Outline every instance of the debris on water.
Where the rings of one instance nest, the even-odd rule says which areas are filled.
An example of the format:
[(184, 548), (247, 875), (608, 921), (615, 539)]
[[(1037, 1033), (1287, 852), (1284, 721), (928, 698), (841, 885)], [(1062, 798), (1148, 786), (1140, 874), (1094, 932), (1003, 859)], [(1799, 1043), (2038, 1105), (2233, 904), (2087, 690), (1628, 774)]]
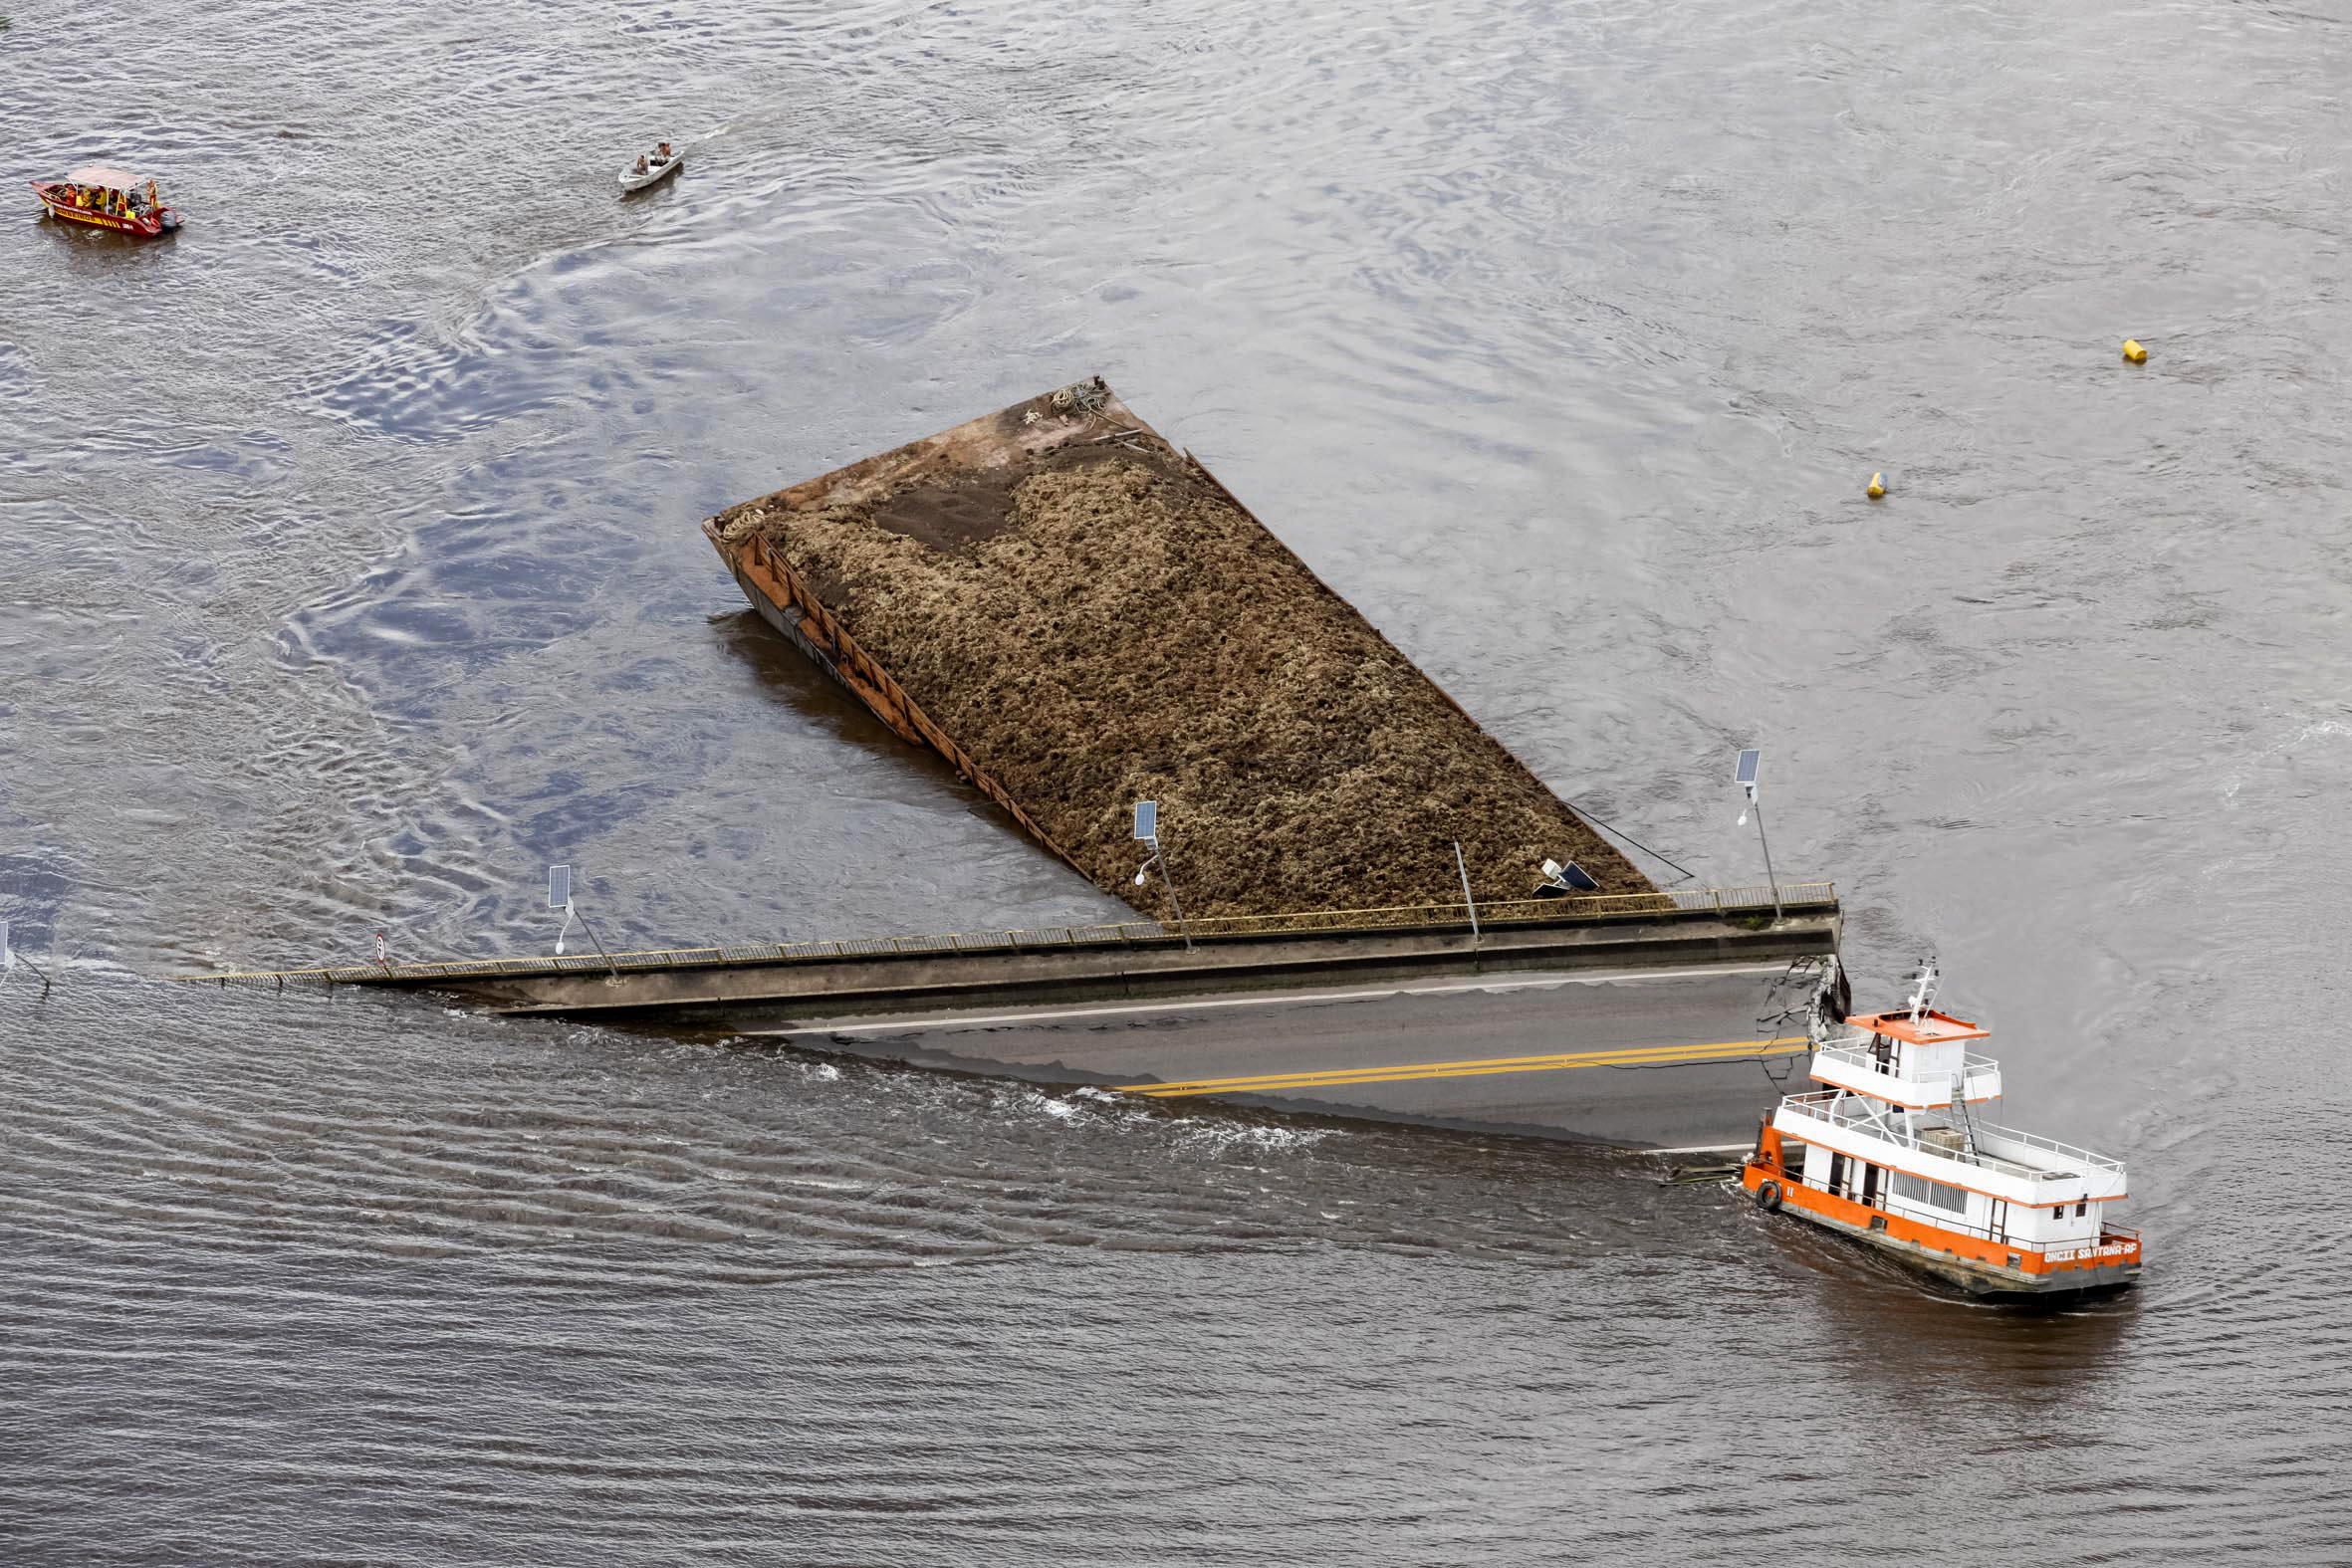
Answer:
[(1662, 1185), (1673, 1185), (1724, 1182), (1737, 1178), (1743, 1168), (1738, 1162), (1700, 1165), (1676, 1165), (1669, 1168), (1669, 1172)]
[(2144, 363), (2148, 357), (2147, 348), (2136, 339), (2126, 338), (2122, 345), (2122, 353), (2125, 360), (2135, 364)]

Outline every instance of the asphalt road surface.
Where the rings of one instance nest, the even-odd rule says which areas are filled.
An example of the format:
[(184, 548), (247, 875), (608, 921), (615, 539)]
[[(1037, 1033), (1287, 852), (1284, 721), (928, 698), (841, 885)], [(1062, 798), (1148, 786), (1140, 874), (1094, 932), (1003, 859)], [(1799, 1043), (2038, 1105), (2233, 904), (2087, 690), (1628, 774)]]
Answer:
[(943, 1018), (838, 1021), (764, 1032), (762, 1037), (937, 1068), (1108, 1086), (1154, 1098), (1225, 1098), (1251, 1104), (1666, 1147), (1712, 1146), (1747, 1142), (1760, 1112), (1801, 1074), (1805, 988), (1789, 985), (1785, 963), (1670, 970), (1517, 974), (1507, 977), (1220, 998), (981, 1011)]

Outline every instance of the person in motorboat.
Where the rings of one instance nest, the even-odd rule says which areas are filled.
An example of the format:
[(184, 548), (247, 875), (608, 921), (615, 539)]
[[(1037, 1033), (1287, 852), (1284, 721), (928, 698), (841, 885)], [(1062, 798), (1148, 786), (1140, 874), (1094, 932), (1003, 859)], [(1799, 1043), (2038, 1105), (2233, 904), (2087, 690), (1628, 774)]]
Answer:
[(672, 156), (671, 144), (665, 140), (658, 144), (655, 152), (654, 161), (656, 166), (666, 164)]
[(634, 172), (641, 175), (649, 172), (648, 157), (641, 153), (635, 161)]

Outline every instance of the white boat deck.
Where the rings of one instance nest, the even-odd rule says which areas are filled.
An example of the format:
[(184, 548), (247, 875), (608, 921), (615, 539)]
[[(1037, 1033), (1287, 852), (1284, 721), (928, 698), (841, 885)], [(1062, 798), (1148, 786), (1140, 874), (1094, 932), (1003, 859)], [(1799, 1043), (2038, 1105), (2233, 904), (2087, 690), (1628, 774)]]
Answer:
[(1957, 1098), (1974, 1102), (1999, 1098), (2002, 1082), (1997, 1061), (1983, 1055), (1963, 1054), (1961, 1071), (1926, 1077), (1904, 1077), (1877, 1058), (1867, 1045), (1868, 1035), (1857, 1031), (1847, 1040), (1826, 1041), (1816, 1049), (1809, 1073), (1817, 1081), (1913, 1108), (1927, 1109), (1949, 1105)]
[[(2121, 1162), (2075, 1146), (1970, 1116), (1926, 1122), (1917, 1115), (1890, 1114), (1838, 1089), (1785, 1097), (1780, 1106), (1782, 1114), (1822, 1124), (1859, 1141), (1893, 1152), (1899, 1165), (1944, 1179), (1948, 1174), (1918, 1160), (1900, 1160), (1900, 1155), (1925, 1156), (1931, 1162), (1951, 1162), (2028, 1189), (2008, 1195), (2030, 1203), (2045, 1201), (2041, 1190), (2054, 1183), (2079, 1184), (2093, 1197), (2121, 1196), (2125, 1172)], [(1788, 1129), (1802, 1137), (1802, 1127)]]

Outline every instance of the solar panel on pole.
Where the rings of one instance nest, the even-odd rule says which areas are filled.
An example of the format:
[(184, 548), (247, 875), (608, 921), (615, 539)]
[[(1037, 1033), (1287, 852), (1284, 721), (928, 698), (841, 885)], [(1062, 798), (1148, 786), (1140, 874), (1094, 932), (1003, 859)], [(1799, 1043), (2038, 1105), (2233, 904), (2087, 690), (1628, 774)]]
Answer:
[(1769, 851), (1758, 789), (1761, 750), (1747, 749), (1739, 753), (1734, 782), (1744, 788), (1748, 804), (1738, 820), (1743, 826), (1752, 812), (1756, 817), (1766, 876), (1766, 884), (1770, 891), (1775, 919), (1782, 918), (1784, 911)]
[(1137, 801), (1134, 807), (1134, 825), (1133, 836), (1138, 841), (1148, 842), (1156, 840), (1156, 800)]
[(0, 917), (0, 974), (14, 968), (15, 959), (10, 943), (10, 921)]
[(572, 867), (568, 864), (550, 866), (548, 872), (548, 908), (560, 909), (569, 907), (572, 901), (571, 888)]

